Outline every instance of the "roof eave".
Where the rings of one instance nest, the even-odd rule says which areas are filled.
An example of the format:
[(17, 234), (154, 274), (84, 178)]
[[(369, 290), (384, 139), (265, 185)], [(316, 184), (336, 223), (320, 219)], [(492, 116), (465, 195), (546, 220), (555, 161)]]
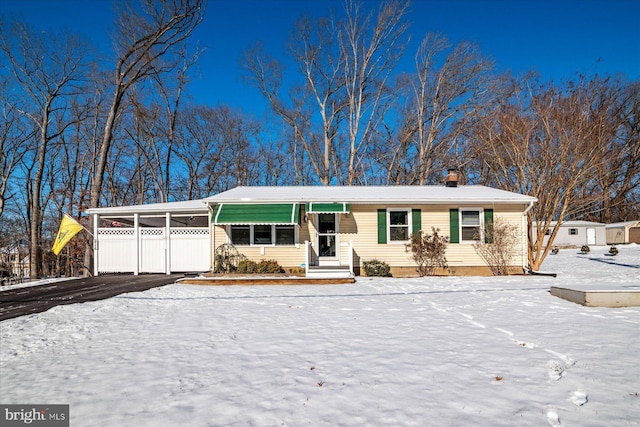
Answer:
[(464, 199), (456, 198), (417, 200), (415, 198), (401, 199), (388, 199), (384, 200), (376, 199), (365, 199), (357, 200), (346, 198), (322, 198), (316, 200), (309, 198), (303, 199), (253, 199), (249, 200), (241, 199), (211, 199), (206, 201), (209, 205), (213, 205), (223, 203), (246, 204), (292, 203), (325, 202), (343, 202), (355, 205), (369, 205), (392, 204), (398, 205), (403, 204), (416, 204), (423, 205), (428, 204), (432, 205), (447, 204), (528, 204), (537, 202), (537, 198), (519, 199)]

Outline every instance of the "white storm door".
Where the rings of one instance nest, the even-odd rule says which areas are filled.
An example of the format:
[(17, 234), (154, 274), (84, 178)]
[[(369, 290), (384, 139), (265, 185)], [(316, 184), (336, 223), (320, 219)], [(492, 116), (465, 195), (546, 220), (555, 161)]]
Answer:
[(318, 264), (321, 266), (335, 266), (339, 265), (338, 248), (339, 250), (338, 237), (338, 218), (336, 213), (320, 213), (316, 215), (316, 226), (317, 234), (316, 245), (318, 257)]

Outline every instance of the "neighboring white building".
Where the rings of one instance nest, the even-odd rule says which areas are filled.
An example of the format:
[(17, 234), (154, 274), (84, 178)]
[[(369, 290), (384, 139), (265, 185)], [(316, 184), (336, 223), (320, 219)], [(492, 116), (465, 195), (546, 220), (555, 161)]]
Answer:
[(8, 270), (4, 270), (1, 274), (8, 274), (13, 277), (28, 277), (30, 270), (28, 250), (19, 246), (12, 246), (0, 248), (0, 263), (4, 264), (5, 267), (8, 267)]
[[(607, 244), (605, 224), (601, 223), (586, 221), (567, 221), (560, 224), (560, 228), (552, 244), (554, 246), (583, 246), (581, 245), (599, 246)], [(543, 246), (547, 247), (549, 236), (558, 222), (552, 222), (549, 230), (543, 241)]]
[(635, 243), (640, 244), (640, 221), (631, 221), (625, 222), (614, 223), (606, 225), (606, 240), (607, 244), (620, 244)]

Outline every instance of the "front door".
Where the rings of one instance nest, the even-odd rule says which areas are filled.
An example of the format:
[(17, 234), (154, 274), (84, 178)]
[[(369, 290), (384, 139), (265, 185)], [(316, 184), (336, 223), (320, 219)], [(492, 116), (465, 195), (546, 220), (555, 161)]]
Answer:
[(337, 214), (331, 213), (318, 213), (316, 222), (317, 228), (317, 236), (318, 264), (321, 266), (339, 265), (339, 260), (337, 251), (338, 249), (337, 241), (338, 237), (338, 221)]

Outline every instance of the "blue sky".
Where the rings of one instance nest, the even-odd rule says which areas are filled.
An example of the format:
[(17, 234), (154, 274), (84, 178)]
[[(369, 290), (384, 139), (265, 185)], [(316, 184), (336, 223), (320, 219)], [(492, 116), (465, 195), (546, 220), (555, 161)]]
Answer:
[[(640, 0), (413, 0), (408, 17), (412, 41), (405, 55), (405, 62), (400, 66), (411, 72), (415, 50), (427, 32), (441, 32), (453, 42), (468, 40), (478, 43), (483, 53), (493, 59), (499, 72), (510, 70), (517, 75), (536, 69), (543, 78), (558, 82), (575, 78), (579, 74), (622, 74), (630, 80), (640, 80)], [(209, 0), (206, 16), (193, 38), (207, 48), (200, 61), (199, 76), (194, 78), (190, 90), (196, 102), (213, 105), (221, 103), (259, 115), (264, 108), (264, 101), (254, 88), (248, 87), (242, 82), (239, 60), (243, 49), (260, 40), (267, 51), (275, 55), (284, 53), (284, 48), (295, 21), (303, 12), (315, 16), (328, 15), (330, 8), (342, 10), (343, 0)], [(85, 35), (97, 45), (106, 45), (114, 13), (114, 3), (110, 0), (0, 0), (0, 14), (6, 18), (21, 17), (39, 31), (56, 31), (64, 28)], [(375, 0), (365, 0), (365, 4), (375, 7), (379, 2)]]

